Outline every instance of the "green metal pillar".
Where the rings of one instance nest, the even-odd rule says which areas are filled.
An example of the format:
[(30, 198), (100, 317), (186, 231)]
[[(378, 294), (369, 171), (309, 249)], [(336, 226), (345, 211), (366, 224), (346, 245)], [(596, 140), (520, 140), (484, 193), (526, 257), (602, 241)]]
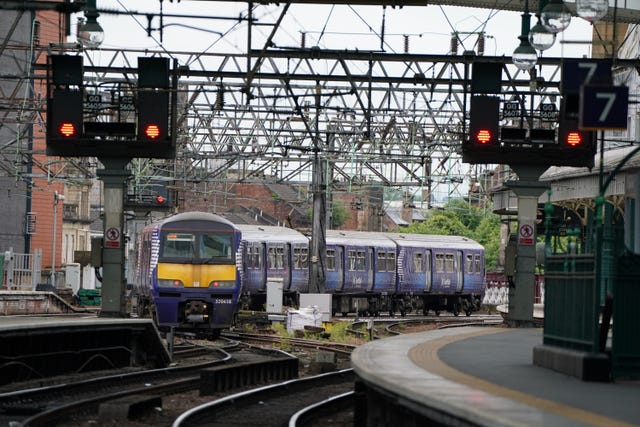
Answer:
[(100, 158), (105, 169), (98, 170), (98, 177), (103, 181), (104, 189), (104, 203), (102, 257), (102, 304), (101, 317), (128, 317), (126, 309), (126, 281), (125, 272), (124, 205), (126, 182), (130, 175), (129, 171), (125, 169), (131, 159)]

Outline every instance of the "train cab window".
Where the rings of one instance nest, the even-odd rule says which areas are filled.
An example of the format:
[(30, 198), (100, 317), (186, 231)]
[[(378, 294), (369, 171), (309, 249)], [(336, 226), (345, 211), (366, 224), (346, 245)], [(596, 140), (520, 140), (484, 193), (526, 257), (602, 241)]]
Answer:
[(212, 259), (210, 258), (230, 260), (232, 257), (232, 239), (231, 235), (213, 234), (202, 234), (201, 239), (200, 252), (199, 257), (206, 259)]
[(195, 256), (195, 235), (188, 233), (168, 233), (165, 235), (162, 254), (163, 257), (180, 258), (191, 258)]
[(444, 254), (438, 253), (439, 254), (435, 254), (435, 269), (436, 273), (443, 273), (445, 270), (445, 259)]
[(475, 267), (475, 272), (479, 274), (480, 272), (481, 274), (481, 258), (479, 254), (475, 254), (477, 255), (474, 255)]
[(467, 274), (471, 274), (474, 272), (474, 268), (473, 255), (469, 254), (466, 255), (465, 270)]
[(336, 256), (335, 250), (331, 249), (327, 249), (326, 254), (326, 265), (327, 271), (335, 271), (336, 269), (335, 255)]
[(424, 264), (423, 253), (421, 252), (415, 252), (414, 255), (413, 259), (414, 271), (415, 272), (419, 273), (424, 272)]
[(445, 254), (445, 272), (449, 273), (453, 273), (455, 270), (455, 266), (454, 255), (452, 254)]
[(308, 248), (294, 248), (294, 255), (293, 264), (294, 262), (293, 269), (306, 269), (308, 266)]

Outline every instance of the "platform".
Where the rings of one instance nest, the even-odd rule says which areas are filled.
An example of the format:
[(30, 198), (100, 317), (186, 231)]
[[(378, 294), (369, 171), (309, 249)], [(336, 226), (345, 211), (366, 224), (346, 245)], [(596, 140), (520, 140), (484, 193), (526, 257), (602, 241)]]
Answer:
[(46, 378), (51, 376), (105, 369), (128, 367), (166, 367), (170, 361), (170, 356), (151, 320), (140, 319), (101, 318), (91, 314), (81, 315), (32, 316), (0, 316), (0, 341), (2, 345), (2, 351), (0, 355), (0, 386), (16, 381), (23, 381)]
[(588, 382), (533, 365), (533, 348), (542, 343), (542, 328), (501, 328), (465, 327), (404, 335), (370, 343), (357, 349), (352, 356), (352, 364), (365, 389), (367, 421), (365, 425), (381, 425), (395, 421), (394, 425), (417, 425), (428, 422), (446, 426), (596, 426), (607, 427), (640, 426), (640, 381), (618, 381), (614, 383)]

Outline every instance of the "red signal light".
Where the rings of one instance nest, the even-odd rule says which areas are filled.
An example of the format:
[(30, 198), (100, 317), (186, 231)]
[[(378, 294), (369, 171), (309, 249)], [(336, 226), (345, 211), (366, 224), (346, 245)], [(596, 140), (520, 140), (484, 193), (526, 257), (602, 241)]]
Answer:
[(492, 140), (492, 136), (490, 131), (486, 129), (480, 129), (476, 134), (476, 141), (480, 143), (480, 144), (484, 144), (488, 143)]
[(570, 146), (574, 147), (579, 146), (582, 142), (582, 136), (580, 132), (575, 131), (571, 131), (567, 133), (566, 139), (566, 143)]
[(59, 125), (58, 130), (60, 134), (66, 137), (71, 137), (75, 135), (76, 133), (76, 129), (73, 123), (68, 122), (64, 122)]
[(154, 124), (150, 124), (145, 127), (145, 131), (144, 131), (146, 136), (151, 139), (156, 139), (158, 138), (160, 134), (160, 130), (158, 125)]
[(165, 198), (163, 196), (158, 195), (155, 199), (158, 204), (164, 204), (165, 202)]

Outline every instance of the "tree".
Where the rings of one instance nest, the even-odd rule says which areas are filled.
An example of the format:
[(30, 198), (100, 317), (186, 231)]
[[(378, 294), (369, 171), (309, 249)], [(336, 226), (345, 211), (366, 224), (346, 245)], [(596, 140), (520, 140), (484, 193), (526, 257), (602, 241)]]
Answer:
[(404, 232), (422, 234), (451, 235), (457, 235), (468, 236), (471, 234), (468, 228), (463, 223), (454, 211), (444, 210), (436, 210), (429, 214), (424, 222), (415, 222), (402, 230)]
[(491, 271), (496, 269), (498, 261), (500, 246), (500, 217), (494, 214), (490, 214), (482, 218), (477, 228), (474, 231), (473, 236), (474, 240), (483, 245), (485, 249), (485, 267), (486, 271)]
[(452, 200), (442, 209), (429, 211), (425, 222), (416, 222), (398, 231), (403, 232), (421, 234), (452, 235), (464, 236), (472, 239), (483, 245), (485, 249), (485, 268), (487, 272), (493, 270), (497, 267), (500, 247), (500, 217), (492, 213), (486, 213), (476, 207), (472, 206), (461, 200)]

